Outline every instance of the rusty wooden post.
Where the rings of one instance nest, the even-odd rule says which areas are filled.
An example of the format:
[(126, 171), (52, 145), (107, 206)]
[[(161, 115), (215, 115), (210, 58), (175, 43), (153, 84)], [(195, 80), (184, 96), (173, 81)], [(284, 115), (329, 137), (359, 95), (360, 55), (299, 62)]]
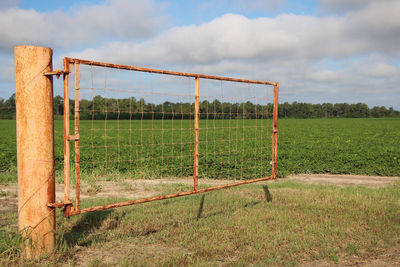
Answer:
[(52, 252), (55, 246), (55, 211), (46, 205), (55, 201), (54, 151), (53, 96), (53, 85), (51, 76), (45, 76), (44, 72), (52, 72), (52, 50), (48, 48), (31, 46), (16, 46), (14, 50), (15, 70), (16, 104), (17, 148), (18, 188), (18, 226), (22, 234), (26, 238), (24, 255), (29, 258)]
[(198, 189), (198, 177), (199, 157), (199, 116), (200, 118), (199, 109), (199, 79), (197, 76), (195, 79), (195, 101), (194, 132), (194, 139), (195, 137), (194, 144), (194, 190), (197, 191)]
[(273, 119), (273, 123), (272, 127), (273, 127), (272, 148), (272, 176), (275, 180), (277, 177), (277, 153), (278, 133), (278, 100), (279, 88), (279, 84), (278, 82), (274, 84), (274, 94)]

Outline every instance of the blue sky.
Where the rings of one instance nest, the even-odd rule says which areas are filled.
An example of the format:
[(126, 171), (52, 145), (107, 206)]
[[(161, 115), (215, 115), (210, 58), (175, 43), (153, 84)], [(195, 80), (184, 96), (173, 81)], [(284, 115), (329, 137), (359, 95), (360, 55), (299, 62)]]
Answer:
[(109, 62), (200, 73), (279, 81), (281, 85), (280, 102), (291, 101), (318, 103), (329, 102), (366, 103), (370, 106), (382, 105), (400, 110), (400, 31), (400, 0), (315, 0), (300, 1), (280, 0), (253, 0), (159, 1), (155, 0), (59, 1), (35, 1), (1, 0), (0, 8), (0, 97), (6, 98), (14, 91), (13, 62), (13, 46), (18, 45), (35, 45), (52, 47), (54, 51), (54, 67), (60, 67), (63, 55)]
[[(196, 24), (209, 21), (216, 17), (221, 16), (227, 13), (235, 13), (242, 14), (249, 18), (254, 18), (268, 16), (272, 17), (281, 13), (310, 14), (315, 14), (318, 2), (314, 0), (294, 1), (247, 1), (250, 2), (256, 2), (256, 8), (258, 3), (263, 2), (267, 3), (265, 8), (258, 9), (251, 6), (247, 8), (243, 8), (244, 1), (230, 1), (225, 0), (215, 1), (199, 1), (178, 0), (174, 1), (158, 1), (158, 3), (163, 6), (167, 14), (173, 21), (174, 25), (185, 25)], [(67, 12), (72, 6), (88, 5), (93, 4), (100, 4), (106, 2), (99, 0), (85, 0), (81, 1), (77, 0), (61, 1), (48, 0), (40, 1), (24, 0), (26, 1), (19, 1), (18, 7), (25, 9), (34, 9), (40, 12), (50, 12), (57, 9), (63, 10)]]

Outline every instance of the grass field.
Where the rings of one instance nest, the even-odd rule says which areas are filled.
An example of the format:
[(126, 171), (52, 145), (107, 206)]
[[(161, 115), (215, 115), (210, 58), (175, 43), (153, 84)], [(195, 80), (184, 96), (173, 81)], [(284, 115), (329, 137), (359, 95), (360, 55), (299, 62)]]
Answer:
[[(67, 218), (63, 218), (60, 210), (57, 217), (57, 252), (49, 257), (29, 261), (20, 259), (20, 238), (16, 232), (16, 211), (2, 212), (0, 231), (0, 265), (57, 266), (181, 266), (189, 265), (210, 266), (247, 266), (252, 264), (256, 266), (293, 266), (306, 262), (316, 262), (328, 264), (350, 265), (361, 262), (368, 263), (398, 246), (400, 229), (400, 218), (398, 214), (400, 206), (400, 188), (398, 183), (384, 188), (376, 189), (361, 187), (342, 187), (323, 185), (311, 185), (290, 181), (269, 182), (267, 188), (260, 184), (250, 185), (183, 198), (166, 200)], [(156, 188), (161, 194), (179, 190), (188, 185), (176, 184), (165, 184)], [(396, 263), (395, 259), (385, 258), (383, 263)], [(267, 201), (265, 192), (269, 193), (271, 201)]]
[[(278, 174), (282, 177), (292, 173), (312, 173), (355, 174), (400, 176), (400, 119), (280, 119), (279, 124), (278, 161)], [(81, 172), (103, 176), (121, 174), (125, 177), (146, 178), (191, 176), (193, 172), (193, 121), (106, 121), (93, 121), (81, 121)], [(266, 176), (270, 174), (271, 131), (270, 126), (261, 128), (262, 120), (212, 121), (200, 123), (200, 177), (227, 179), (231, 178), (242, 179)], [(16, 182), (16, 156), (15, 121), (0, 120), (0, 183)], [(61, 173), (63, 166), (63, 138), (62, 121), (55, 121), (55, 148), (56, 172)]]

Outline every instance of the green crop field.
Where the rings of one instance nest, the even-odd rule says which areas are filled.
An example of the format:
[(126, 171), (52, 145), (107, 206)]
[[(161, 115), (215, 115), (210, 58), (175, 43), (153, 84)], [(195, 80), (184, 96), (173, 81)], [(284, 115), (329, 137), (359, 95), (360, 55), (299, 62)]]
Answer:
[[(366, 119), (279, 119), (278, 164), (278, 173), (281, 177), (293, 173), (322, 173), (400, 176), (400, 119), (370, 118)], [(141, 177), (150, 178), (193, 175), (193, 120), (168, 120), (106, 121), (97, 120), (95, 121), (81, 121), (81, 168), (83, 174), (116, 174), (128, 177)], [(261, 120), (203, 120), (200, 125), (200, 177), (227, 179), (231, 178), (242, 179), (265, 176), (270, 174), (271, 133), (270, 124)], [(0, 120), (0, 166), (2, 182), (16, 182), (16, 138), (15, 121), (7, 120)], [(62, 121), (55, 120), (55, 152), (56, 170), (61, 173), (63, 166), (63, 136)], [(73, 153), (73, 144), (70, 149)]]

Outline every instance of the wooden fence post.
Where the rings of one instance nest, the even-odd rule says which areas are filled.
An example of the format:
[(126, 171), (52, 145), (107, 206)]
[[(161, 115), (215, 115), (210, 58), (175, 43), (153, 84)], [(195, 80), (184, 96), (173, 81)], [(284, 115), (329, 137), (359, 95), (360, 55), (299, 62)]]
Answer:
[(16, 105), (17, 147), (18, 191), (18, 225), (22, 235), (26, 237), (24, 255), (29, 258), (53, 252), (55, 245), (55, 209), (47, 207), (49, 203), (55, 203), (54, 149), (53, 91), (53, 82), (51, 76), (45, 76), (44, 72), (52, 72), (52, 49), (48, 48), (32, 46), (15, 46), (14, 51), (15, 71)]

